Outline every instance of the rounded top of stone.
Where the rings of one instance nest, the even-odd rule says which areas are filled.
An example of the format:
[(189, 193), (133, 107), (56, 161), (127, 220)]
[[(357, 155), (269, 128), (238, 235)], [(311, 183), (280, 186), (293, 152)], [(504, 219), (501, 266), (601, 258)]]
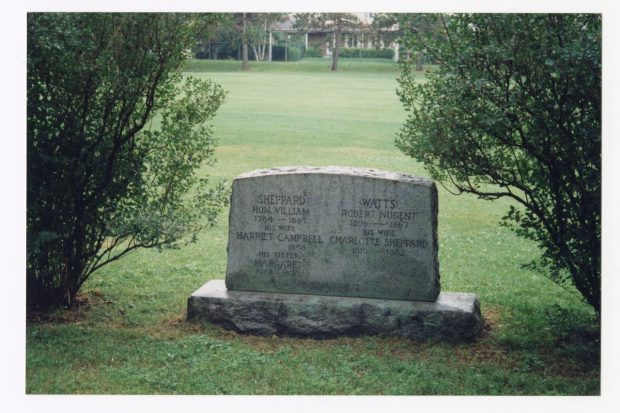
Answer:
[(355, 176), (404, 182), (415, 183), (421, 185), (433, 185), (434, 183), (431, 179), (413, 176), (408, 174), (367, 168), (332, 166), (321, 167), (307, 166), (285, 166), (266, 169), (260, 169), (244, 173), (234, 179), (243, 179), (267, 176), (286, 175), (322, 174), (327, 175), (340, 175)]

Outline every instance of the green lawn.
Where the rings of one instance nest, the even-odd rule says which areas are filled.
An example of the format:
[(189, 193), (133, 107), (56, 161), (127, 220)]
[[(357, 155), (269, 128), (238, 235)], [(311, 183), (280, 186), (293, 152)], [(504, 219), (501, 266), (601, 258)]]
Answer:
[[(239, 335), (211, 325), (185, 321), (186, 297), (208, 280), (226, 276), (227, 210), (214, 228), (204, 233), (198, 242), (176, 250), (137, 252), (96, 272), (84, 287), (81, 306), (71, 311), (62, 310), (27, 324), (26, 393), (185, 394), (598, 394), (600, 390), (599, 341), (592, 310), (573, 292), (560, 288), (542, 276), (520, 267), (539, 254), (535, 245), (521, 239), (497, 224), (509, 205), (504, 201), (486, 202), (467, 196), (454, 196), (439, 188), (439, 227), (441, 283), (444, 291), (466, 291), (478, 294), (488, 327), (480, 340), (472, 344), (416, 343), (405, 339), (372, 337), (319, 340)], [(395, 149), (394, 138), (406, 115), (396, 95), (398, 67), (388, 60), (342, 59), (340, 72), (330, 73), (328, 60), (309, 59), (295, 63), (251, 63), (252, 70), (242, 74), (239, 62), (194, 62), (186, 68), (189, 75), (213, 79), (230, 92), (213, 125), (221, 141), (216, 153), (219, 163), (200, 172), (229, 181), (239, 173), (259, 168), (292, 165), (335, 165), (369, 167), (426, 176), (424, 168)]]

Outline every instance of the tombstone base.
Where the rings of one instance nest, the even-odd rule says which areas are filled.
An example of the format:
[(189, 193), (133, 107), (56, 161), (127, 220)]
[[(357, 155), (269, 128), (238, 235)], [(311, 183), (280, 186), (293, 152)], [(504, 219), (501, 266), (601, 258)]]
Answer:
[(340, 336), (380, 335), (389, 336), (401, 336), (416, 340), (435, 339), (451, 341), (470, 341), (476, 338), (483, 325), (478, 297), (474, 294), (467, 293), (441, 292), (435, 302), (407, 301), (343, 297), (240, 291), (228, 291), (223, 280), (212, 280), (193, 293), (188, 300), (188, 318), (208, 321), (239, 332), (261, 335), (280, 335), (325, 338)]

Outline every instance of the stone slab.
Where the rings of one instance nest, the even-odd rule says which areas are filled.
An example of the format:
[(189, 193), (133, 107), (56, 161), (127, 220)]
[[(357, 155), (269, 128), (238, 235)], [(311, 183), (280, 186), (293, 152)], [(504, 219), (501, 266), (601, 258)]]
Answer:
[(281, 335), (326, 338), (340, 336), (380, 335), (389, 336), (401, 336), (416, 340), (434, 339), (452, 341), (469, 341), (475, 339), (482, 326), (479, 301), (475, 294), (465, 293), (441, 292), (435, 302), (421, 302), (345, 297), (235, 291), (228, 290), (223, 280), (212, 280), (193, 293), (188, 300), (188, 318), (208, 321), (239, 332), (261, 335)]
[(437, 251), (437, 190), (434, 181), (404, 174), (368, 169), (336, 167), (286, 167), (254, 171), (237, 177), (233, 183), (230, 214), (226, 284), (229, 290), (273, 292), (422, 301), (435, 301), (440, 291)]

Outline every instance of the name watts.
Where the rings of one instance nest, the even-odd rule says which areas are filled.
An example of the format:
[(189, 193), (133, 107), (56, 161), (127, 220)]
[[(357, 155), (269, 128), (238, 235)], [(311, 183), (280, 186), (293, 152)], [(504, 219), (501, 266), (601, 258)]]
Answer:
[(373, 198), (363, 198), (360, 203), (364, 208), (373, 208), (378, 210), (381, 209), (395, 209), (397, 205), (397, 200), (393, 199)]

